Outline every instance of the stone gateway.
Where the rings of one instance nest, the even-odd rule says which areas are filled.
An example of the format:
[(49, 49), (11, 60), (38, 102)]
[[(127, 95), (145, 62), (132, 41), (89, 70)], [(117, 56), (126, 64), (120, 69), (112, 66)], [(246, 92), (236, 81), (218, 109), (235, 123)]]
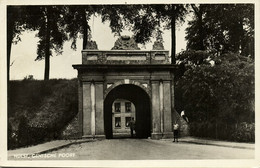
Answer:
[(82, 64), (73, 66), (78, 72), (78, 80), (79, 84), (78, 88), (79, 104), (79, 119), (80, 133), (83, 138), (98, 138), (96, 137), (112, 138), (119, 135), (130, 134), (129, 123), (131, 119), (135, 119), (135, 132), (137, 138), (144, 138), (151, 137), (152, 139), (171, 138), (173, 137), (172, 125), (174, 120), (174, 94), (173, 82), (174, 77), (175, 65), (171, 65), (169, 61), (169, 52), (162, 49), (158, 50), (142, 51), (137, 48), (137, 44), (133, 44), (133, 38), (123, 36), (115, 44), (112, 50), (83, 49), (82, 54)]

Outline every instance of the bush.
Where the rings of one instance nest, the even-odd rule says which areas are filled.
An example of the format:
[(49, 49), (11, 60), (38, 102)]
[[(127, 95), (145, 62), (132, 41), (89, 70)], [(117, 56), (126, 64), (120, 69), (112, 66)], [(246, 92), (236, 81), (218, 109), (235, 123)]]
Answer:
[(28, 146), (36, 144), (52, 139), (50, 136), (50, 132), (51, 133), (47, 128), (36, 127), (33, 127), (29, 126), (29, 122), (27, 118), (23, 116), (20, 118), (20, 122), (19, 124), (17, 137), (18, 141), (16, 145), (18, 147)]
[(197, 122), (193, 122), (191, 123), (190, 124), (190, 135), (193, 136), (204, 138), (216, 139), (223, 140), (233, 141), (242, 142), (254, 142), (255, 140), (255, 127), (254, 123), (250, 123), (243, 122), (239, 124), (230, 124), (218, 122), (217, 124), (213, 122), (203, 122), (199, 123)]
[(8, 123), (8, 149), (13, 149), (18, 147), (18, 135), (17, 131), (14, 131), (11, 124), (10, 123), (9, 121)]
[(254, 86), (255, 82), (254, 77), (254, 63), (251, 59), (238, 54), (230, 53), (223, 55), (217, 56), (209, 52), (201, 51), (199, 52), (188, 52), (178, 56), (184, 68), (176, 84), (175, 91), (176, 106), (178, 110), (184, 110), (191, 124), (190, 133), (196, 136), (230, 140), (243, 141), (247, 140), (252, 141), (252, 138), (245, 138), (243, 134), (248, 134), (249, 131), (242, 127), (236, 128), (235, 123), (254, 123), (255, 111), (254, 107), (255, 101), (255, 95)]
[(255, 124), (253, 123), (247, 124), (249, 123), (244, 122), (242, 123), (240, 123), (237, 127), (237, 128), (231, 136), (232, 136), (232, 137), (235, 141), (244, 142), (254, 142), (255, 140)]
[(29, 131), (28, 120), (25, 116), (21, 116), (23, 117), (20, 117), (20, 121), (18, 129), (18, 146), (24, 146), (29, 145), (30, 136)]

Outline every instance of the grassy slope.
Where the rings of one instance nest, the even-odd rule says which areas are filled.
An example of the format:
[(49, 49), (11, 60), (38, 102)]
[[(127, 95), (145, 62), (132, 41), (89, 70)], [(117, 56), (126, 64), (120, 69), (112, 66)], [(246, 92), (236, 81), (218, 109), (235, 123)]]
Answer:
[(45, 81), (31, 80), (15, 81), (11, 81), (9, 85), (8, 104), (8, 113), (9, 129), (11, 128), (12, 132), (18, 132), (19, 124), (22, 118), (26, 118), (26, 122), (28, 125), (30, 127), (47, 129), (50, 134), (54, 134), (59, 135), (65, 127), (76, 115), (78, 111), (77, 94), (77, 79), (71, 80), (53, 80)]

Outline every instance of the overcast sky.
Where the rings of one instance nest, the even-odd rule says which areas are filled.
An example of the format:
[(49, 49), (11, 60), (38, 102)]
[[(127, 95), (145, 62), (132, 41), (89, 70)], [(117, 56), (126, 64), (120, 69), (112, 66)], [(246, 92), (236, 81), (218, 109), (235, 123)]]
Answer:
[[(44, 79), (44, 60), (40, 61), (34, 61), (36, 57), (37, 49), (37, 45), (39, 38), (35, 37), (36, 32), (31, 32), (27, 31), (29, 32), (24, 32), (21, 36), (22, 41), (15, 45), (12, 45), (11, 54), (11, 63), (14, 62), (10, 68), (10, 80), (19, 80), (23, 78), (28, 75), (32, 75), (36, 79)], [(65, 78), (69, 79), (77, 77), (77, 71), (72, 68), (72, 64), (81, 64), (82, 60), (81, 49), (82, 51), (82, 40), (80, 37), (77, 42), (77, 50), (75, 51), (70, 48), (71, 42), (65, 42), (64, 45), (63, 54), (57, 56), (53, 51), (53, 56), (50, 60), (50, 78)], [(112, 34), (107, 21), (105, 24), (101, 23), (100, 17), (91, 17), (90, 24), (92, 32), (92, 40), (96, 41), (98, 46), (98, 50), (110, 50), (114, 45), (114, 43), (118, 37), (116, 37)], [(177, 27), (176, 32), (176, 47), (177, 53), (186, 48), (185, 33), (185, 29), (187, 26), (187, 21), (182, 25)], [(165, 30), (163, 36), (164, 42), (164, 46), (165, 50), (171, 50), (171, 35), (170, 30)], [(154, 40), (153, 38), (152, 42), (148, 43), (144, 46), (140, 45), (141, 50), (151, 50)], [(132, 35), (132, 33), (128, 31), (123, 31), (122, 35)]]

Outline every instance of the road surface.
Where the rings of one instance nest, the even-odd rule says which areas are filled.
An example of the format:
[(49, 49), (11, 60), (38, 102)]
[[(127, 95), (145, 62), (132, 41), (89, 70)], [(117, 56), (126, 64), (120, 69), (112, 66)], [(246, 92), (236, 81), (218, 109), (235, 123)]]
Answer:
[(76, 160), (164, 160), (187, 159), (254, 159), (254, 149), (242, 149), (229, 147), (225, 147), (209, 145), (204, 145), (188, 143), (181, 142), (175, 143), (169, 140), (161, 140), (139, 139), (105, 139), (103, 140), (98, 140), (98, 141), (76, 144), (48, 153), (58, 156), (52, 159), (57, 160), (61, 159), (71, 160), (69, 159)]

